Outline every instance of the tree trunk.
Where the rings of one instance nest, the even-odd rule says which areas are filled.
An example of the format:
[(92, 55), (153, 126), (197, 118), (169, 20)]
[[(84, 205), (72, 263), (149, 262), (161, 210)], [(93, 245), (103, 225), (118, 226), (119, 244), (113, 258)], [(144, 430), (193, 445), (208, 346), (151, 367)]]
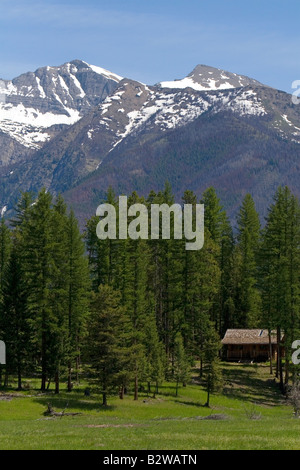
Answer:
[(67, 391), (70, 392), (72, 391), (72, 367), (71, 362), (69, 362), (68, 367), (68, 380)]
[(105, 391), (103, 391), (103, 404), (102, 402), (103, 406), (107, 406), (107, 392)]
[(205, 406), (208, 407), (210, 406), (210, 389), (208, 386), (207, 393), (207, 402)]
[(288, 385), (289, 381), (289, 361), (290, 360), (286, 359), (285, 364), (285, 382), (284, 380), (285, 385)]
[(200, 363), (200, 367), (199, 374), (200, 380), (203, 376), (203, 361), (201, 358)]
[(55, 394), (59, 394), (59, 370), (57, 370), (55, 374)]
[(18, 366), (18, 389), (19, 391), (22, 390), (22, 383), (21, 368), (19, 363)]
[(4, 387), (6, 388), (8, 387), (9, 375), (8, 371), (6, 371), (4, 381)]
[(277, 352), (276, 369), (276, 378), (279, 378), (279, 370), (280, 354), (280, 335), (278, 327), (277, 330)]
[(41, 352), (42, 372), (41, 387), (41, 391), (45, 391), (46, 390), (47, 370), (47, 364), (46, 353), (47, 349), (46, 344), (46, 320), (45, 322), (46, 315), (43, 309), (42, 314), (42, 341)]
[(272, 348), (271, 335), (271, 331), (270, 329), (268, 333), (269, 339), (269, 346), (270, 362), (270, 375), (273, 375), (273, 363), (272, 352), (273, 354)]
[(279, 327), (277, 330), (278, 354), (278, 368), (280, 384), (280, 388), (283, 393), (284, 390), (283, 375), (282, 358), (281, 353), (282, 355), (281, 340), (281, 330)]
[(80, 357), (80, 351), (77, 357), (76, 355), (76, 383), (79, 383), (79, 371), (81, 358)]
[(47, 380), (45, 375), (46, 374), (42, 373), (41, 387), (41, 391), (45, 391), (46, 389), (46, 380)]

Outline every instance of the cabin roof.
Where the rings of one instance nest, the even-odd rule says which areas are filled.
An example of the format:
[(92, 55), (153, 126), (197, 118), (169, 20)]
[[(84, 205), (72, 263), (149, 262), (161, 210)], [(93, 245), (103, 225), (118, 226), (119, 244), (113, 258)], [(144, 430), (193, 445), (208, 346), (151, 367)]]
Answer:
[[(249, 344), (269, 344), (269, 337), (267, 329), (228, 329), (222, 341), (222, 345), (234, 344), (238, 345)], [(277, 336), (276, 331), (271, 331), (271, 344), (277, 344)]]

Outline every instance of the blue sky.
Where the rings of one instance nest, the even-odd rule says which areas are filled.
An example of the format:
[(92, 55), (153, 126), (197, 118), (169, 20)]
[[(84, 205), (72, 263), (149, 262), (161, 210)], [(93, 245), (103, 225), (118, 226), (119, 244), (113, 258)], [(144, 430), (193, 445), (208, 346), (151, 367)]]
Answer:
[(0, 78), (10, 79), (22, 73), (46, 65), (58, 65), (76, 58), (108, 69), (120, 75), (151, 84), (161, 81), (184, 77), (199, 63), (213, 66), (252, 77), (274, 87), (290, 92), (292, 82), (300, 79), (300, 0), (192, 0), (121, 0), (61, 0), (0, 0)]

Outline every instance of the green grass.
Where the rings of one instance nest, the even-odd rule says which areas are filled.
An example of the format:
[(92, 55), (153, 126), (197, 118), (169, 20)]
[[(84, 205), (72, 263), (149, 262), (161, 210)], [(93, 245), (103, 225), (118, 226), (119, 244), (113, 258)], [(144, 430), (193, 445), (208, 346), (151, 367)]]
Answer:
[[(300, 449), (300, 420), (293, 418), (292, 410), (278, 391), (278, 387), (269, 373), (267, 366), (224, 364), (223, 369), (225, 383), (224, 394), (211, 396), (211, 409), (205, 407), (206, 395), (201, 385), (195, 383), (179, 389), (179, 396), (175, 398), (175, 384), (166, 384), (161, 388), (158, 396), (154, 399), (142, 394), (136, 403), (130, 393), (123, 401), (116, 397), (110, 397), (108, 408), (100, 407), (101, 399), (95, 392), (89, 397), (84, 397), (85, 383), (69, 394), (63, 390), (58, 397), (51, 391), (42, 395), (38, 390), (36, 381), (31, 382), (32, 388), (19, 394), (12, 389), (4, 391), (8, 394), (17, 395), (9, 401), (0, 399), (0, 449), (56, 449), (135, 450), (139, 449), (150, 450), (247, 449)], [(68, 402), (68, 411), (79, 412), (78, 416), (46, 418), (43, 414), (49, 401), (57, 412), (65, 408)], [(223, 421), (204, 420), (200, 419), (213, 414), (227, 415), (227, 419)], [(259, 415), (261, 419), (249, 419), (253, 410), (255, 415)]]

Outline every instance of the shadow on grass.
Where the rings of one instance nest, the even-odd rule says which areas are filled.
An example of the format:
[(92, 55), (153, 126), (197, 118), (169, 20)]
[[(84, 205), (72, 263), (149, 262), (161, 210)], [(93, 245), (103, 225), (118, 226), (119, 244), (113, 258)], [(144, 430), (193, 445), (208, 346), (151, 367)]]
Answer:
[(51, 403), (52, 407), (57, 411), (61, 411), (66, 409), (66, 411), (70, 410), (79, 412), (108, 411), (113, 411), (116, 407), (112, 405), (103, 406), (100, 399), (95, 398), (77, 397), (70, 394), (62, 396), (49, 393), (46, 393), (41, 396), (35, 398), (34, 401), (44, 406), (46, 411), (48, 403)]
[(208, 407), (204, 404), (198, 402), (190, 401), (176, 400), (176, 403), (183, 405), (189, 406), (193, 406), (199, 408), (203, 408), (208, 409)]
[(262, 368), (246, 364), (226, 364), (222, 364), (223, 374), (223, 378), (225, 383), (224, 390), (224, 395), (230, 397), (256, 403), (261, 405), (270, 406), (279, 405), (283, 402), (283, 397), (273, 375), (268, 380), (266, 376), (261, 374)]

